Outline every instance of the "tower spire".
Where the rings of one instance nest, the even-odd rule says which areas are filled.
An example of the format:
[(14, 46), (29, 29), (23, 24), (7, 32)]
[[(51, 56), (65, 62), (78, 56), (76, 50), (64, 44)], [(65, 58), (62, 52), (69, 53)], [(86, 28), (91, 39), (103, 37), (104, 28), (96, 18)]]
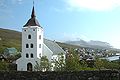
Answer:
[(32, 11), (31, 18), (35, 18), (36, 17), (34, 7), (34, 0), (33, 1), (33, 7)]
[(34, 7), (34, 0), (33, 1), (33, 6), (32, 10), (31, 17), (24, 26), (24, 27), (29, 26), (36, 26), (41, 27), (39, 23), (36, 18)]

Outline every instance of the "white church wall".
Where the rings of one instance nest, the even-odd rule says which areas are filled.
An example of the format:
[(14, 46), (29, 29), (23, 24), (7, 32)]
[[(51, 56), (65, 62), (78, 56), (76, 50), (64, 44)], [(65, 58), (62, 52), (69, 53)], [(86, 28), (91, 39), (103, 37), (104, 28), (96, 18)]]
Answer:
[(43, 53), (42, 54), (43, 44), (43, 29), (40, 27), (38, 27), (37, 30), (37, 57), (40, 58), (41, 57)]
[(37, 63), (35, 62), (40, 60), (38, 58), (37, 60), (28, 58), (29, 59), (23, 59), (22, 57), (20, 58), (16, 61), (17, 67), (17, 71), (27, 71), (27, 64), (30, 63), (33, 65), (32, 68), (34, 71), (34, 67)]

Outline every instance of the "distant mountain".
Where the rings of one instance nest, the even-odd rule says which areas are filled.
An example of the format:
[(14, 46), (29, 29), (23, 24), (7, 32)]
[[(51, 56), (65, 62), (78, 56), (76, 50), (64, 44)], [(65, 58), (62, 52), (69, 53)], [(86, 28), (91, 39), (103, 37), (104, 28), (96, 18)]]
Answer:
[(78, 40), (80, 41), (66, 41), (65, 43), (73, 45), (75, 45), (83, 47), (88, 47), (98, 49), (111, 49), (112, 47), (109, 43), (100, 41), (92, 41), (94, 40), (88, 41), (89, 42), (82, 40)]

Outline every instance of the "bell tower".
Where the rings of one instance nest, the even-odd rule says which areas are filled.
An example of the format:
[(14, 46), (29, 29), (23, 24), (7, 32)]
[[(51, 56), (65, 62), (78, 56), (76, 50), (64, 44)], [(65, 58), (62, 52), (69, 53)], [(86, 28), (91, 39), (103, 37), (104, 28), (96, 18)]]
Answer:
[(17, 65), (17, 70), (20, 71), (33, 71), (34, 69), (35, 64), (36, 66), (36, 62), (40, 63), (37, 61), (39, 61), (42, 55), (43, 39), (43, 29), (40, 25), (36, 18), (35, 12), (34, 5), (33, 5), (31, 17), (23, 27), (22, 30), (22, 51), (21, 58), (20, 58), (16, 61)]

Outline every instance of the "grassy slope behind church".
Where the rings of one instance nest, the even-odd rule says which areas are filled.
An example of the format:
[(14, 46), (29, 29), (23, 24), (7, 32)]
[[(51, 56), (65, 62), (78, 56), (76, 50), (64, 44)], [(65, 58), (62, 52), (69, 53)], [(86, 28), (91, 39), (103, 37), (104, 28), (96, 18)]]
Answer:
[(21, 32), (16, 31), (7, 29), (4, 29), (0, 28), (0, 53), (2, 53), (5, 48), (14, 47), (18, 49), (19, 51), (21, 47)]
[[(0, 28), (0, 53), (2, 53), (5, 48), (14, 47), (18, 49), (19, 51), (21, 48), (21, 32), (16, 31), (7, 29), (4, 29)], [(80, 46), (71, 45), (58, 42), (57, 43), (62, 47), (73, 48), (77, 48)]]

